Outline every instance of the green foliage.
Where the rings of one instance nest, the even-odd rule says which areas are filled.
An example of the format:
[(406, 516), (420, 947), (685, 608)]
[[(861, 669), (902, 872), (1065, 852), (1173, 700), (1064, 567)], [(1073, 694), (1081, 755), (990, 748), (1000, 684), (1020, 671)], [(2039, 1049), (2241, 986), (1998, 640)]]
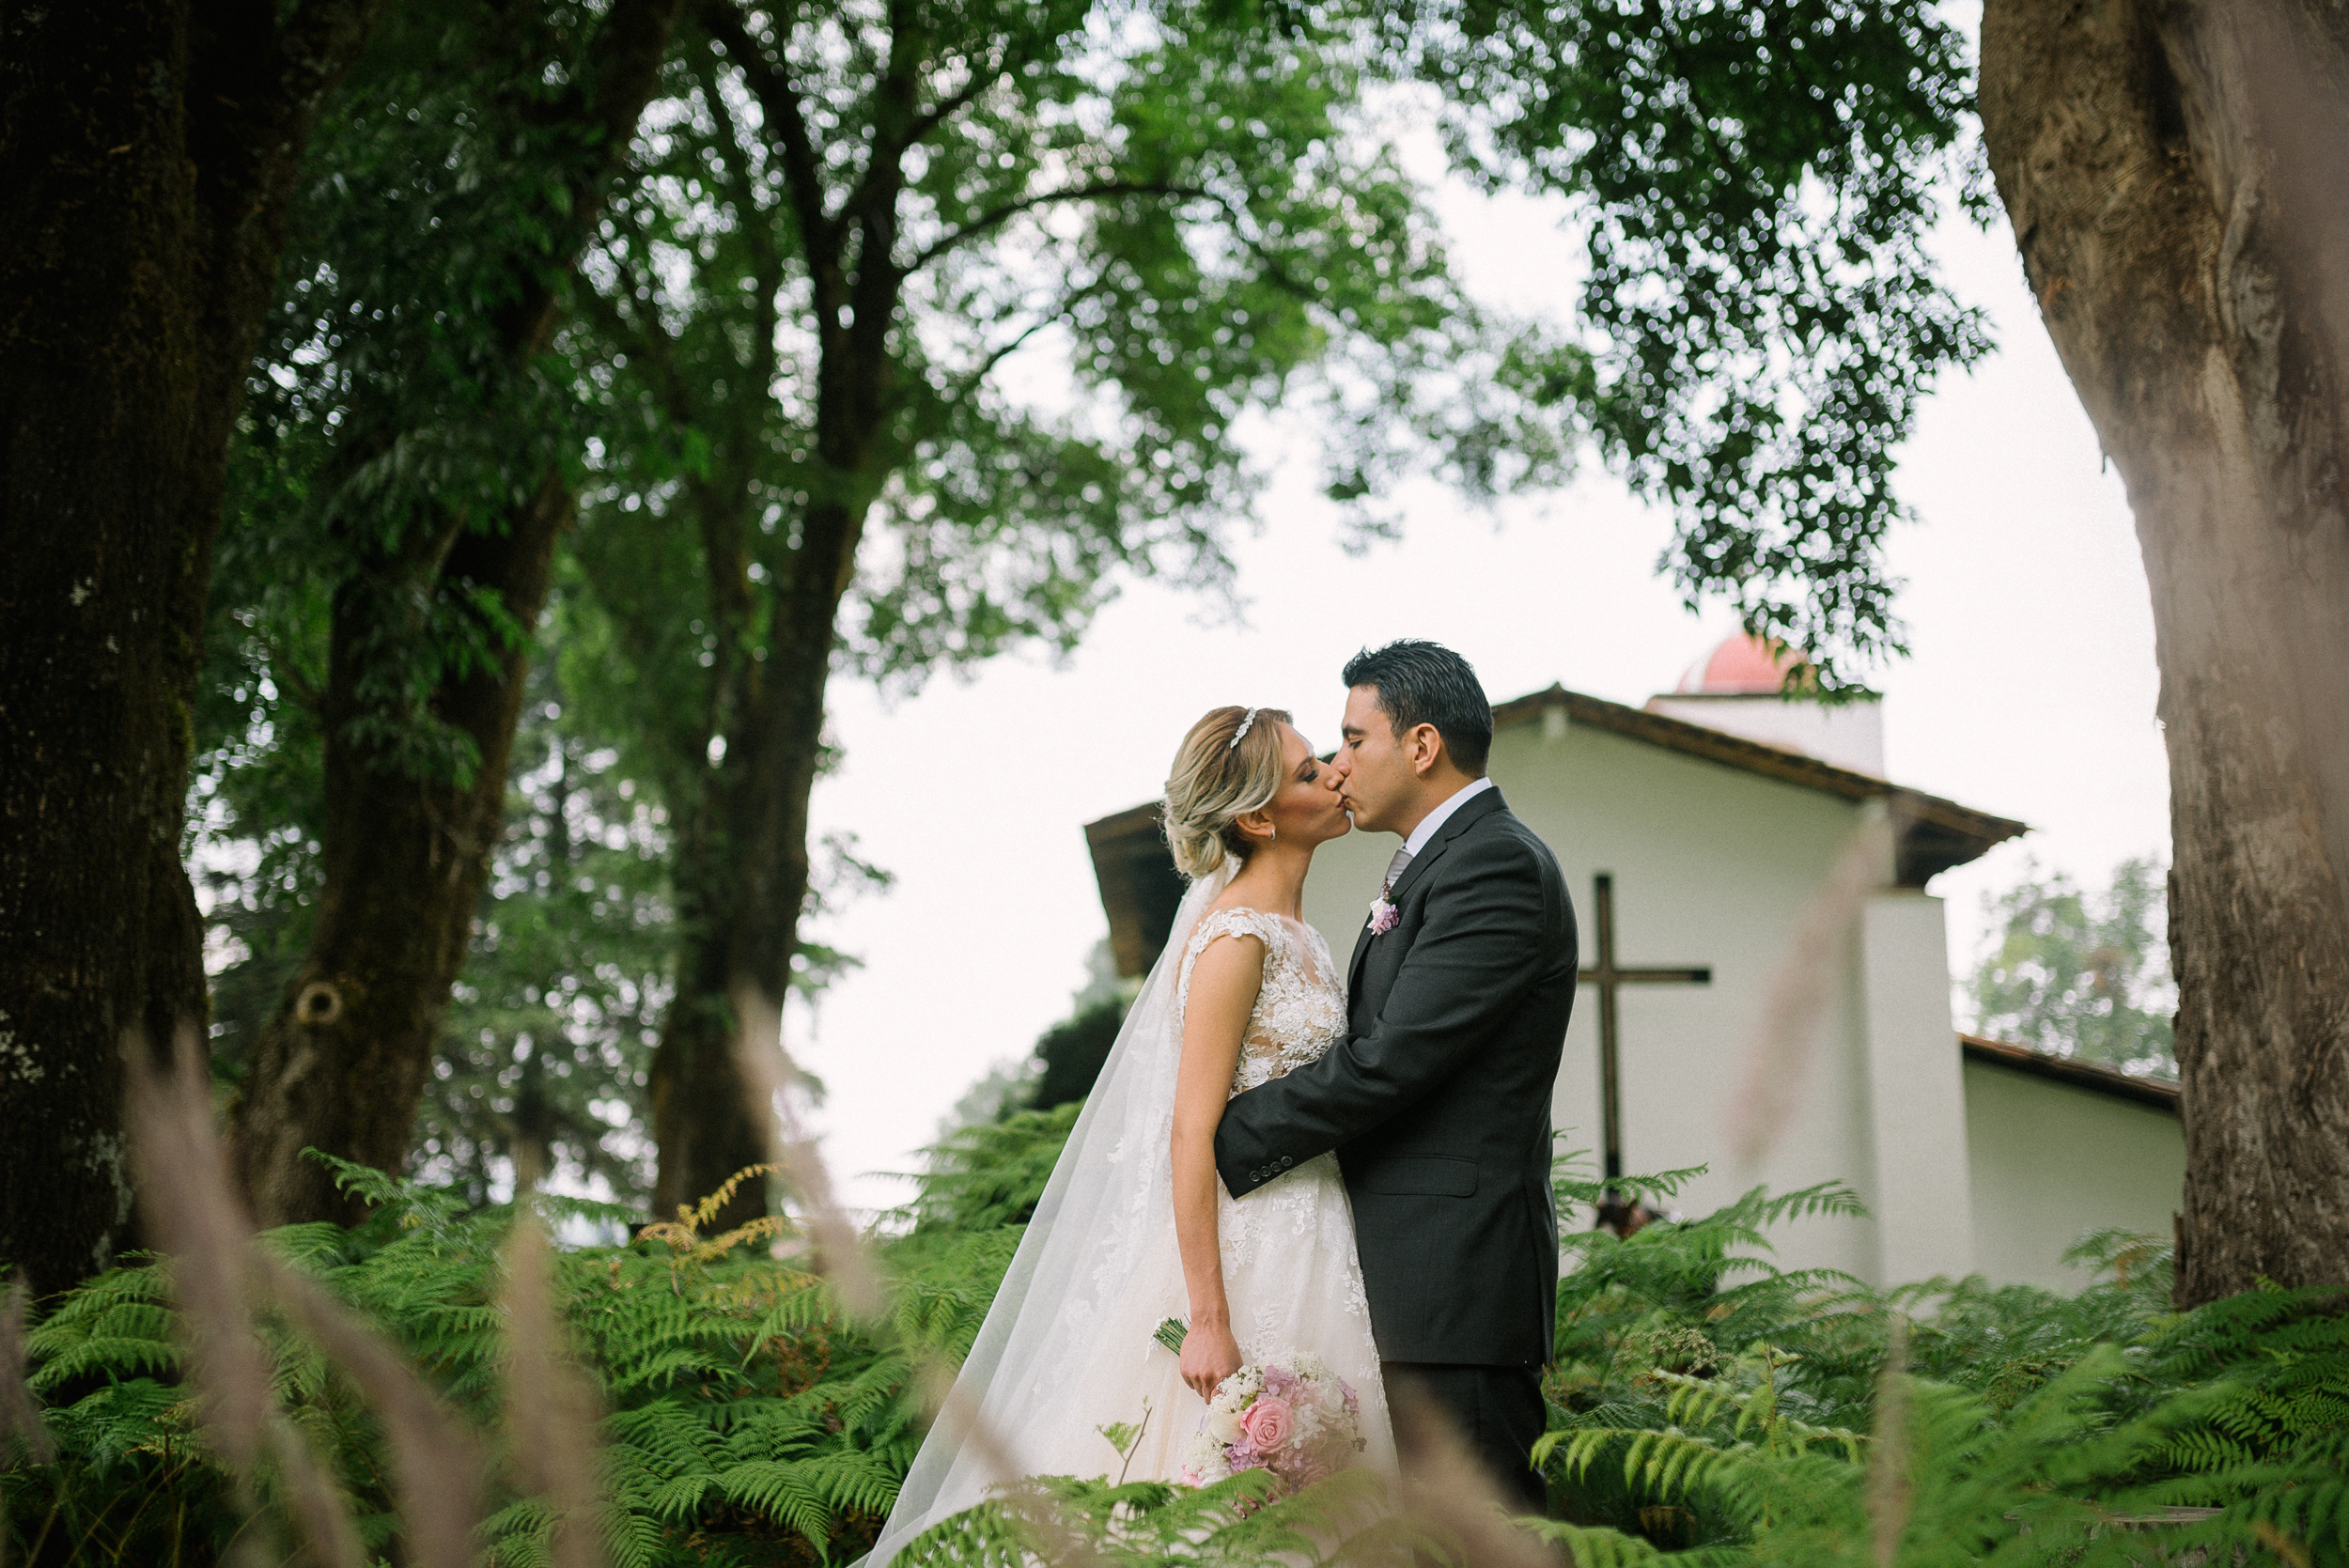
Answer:
[[(690, 1216), (622, 1246), (569, 1249), (556, 1255), (555, 1295), (573, 1354), (601, 1397), (606, 1546), (620, 1568), (710, 1563), (777, 1564), (847, 1560), (870, 1542), (919, 1439), (910, 1356), (965, 1354), (1018, 1233), (969, 1234), (925, 1247), (918, 1265), (897, 1272), (890, 1321), (878, 1331), (849, 1318), (822, 1280), (751, 1247), (767, 1230), (704, 1237)], [(30, 1376), (60, 1451), (56, 1464), (19, 1468), (0, 1480), (8, 1560), (146, 1563), (213, 1559), (244, 1525), (226, 1478), (211, 1460), (179, 1377), (183, 1364), (166, 1266), (142, 1261), (109, 1272), (65, 1298), (29, 1335)], [(463, 1196), (344, 1166), (344, 1174), (377, 1203), (369, 1223), (350, 1234), (318, 1225), (271, 1233), (268, 1244), (392, 1335), (452, 1405), (497, 1446), (506, 1331), (498, 1296), (509, 1207), (469, 1209)], [(272, 1318), (263, 1322), (276, 1396), (353, 1498), (363, 1540), (381, 1553), (395, 1530), (380, 1430), (361, 1400), (309, 1343)], [(541, 1503), (513, 1491), (502, 1469), (485, 1540), (492, 1565), (543, 1561), (550, 1516)], [(578, 1201), (540, 1200), (568, 1223), (610, 1224), (620, 1211)]]
[(918, 1199), (902, 1213), (911, 1223), (913, 1236), (964, 1234), (1026, 1222), (1035, 1208), (1082, 1106), (1079, 1100), (1046, 1110), (1019, 1110), (998, 1121), (973, 1124), (958, 1129), (930, 1151)]
[(1031, 1103), (1037, 1108), (1047, 1110), (1073, 1101), (1081, 1101), (1090, 1092), (1115, 1042), (1127, 1010), (1123, 998), (1109, 996), (1081, 1008), (1073, 1017), (1050, 1028), (1038, 1040), (1034, 1054), (1044, 1069), (1036, 1080)]
[[(1544, 1463), (1553, 1518), (1524, 1526), (1590, 1564), (1816, 1565), (2113, 1564), (2187, 1560), (2349, 1564), (2349, 1318), (2339, 1292), (2259, 1290), (2179, 1315), (2167, 1309), (2167, 1250), (2145, 1238), (2092, 1235), (2076, 1251), (2103, 1274), (2077, 1297), (1966, 1279), (1874, 1292), (1830, 1271), (1782, 1271), (1768, 1260), (1767, 1233), (1783, 1222), (1858, 1212), (1849, 1191), (1831, 1184), (1778, 1197), (1753, 1191), (1710, 1215), (1612, 1234), (1570, 1233)], [(910, 1355), (964, 1356), (1021, 1233), (1001, 1219), (1031, 1211), (1076, 1107), (968, 1128), (941, 1151), (899, 1238), (884, 1244), (892, 1295), (881, 1325), (850, 1321), (822, 1280), (761, 1252), (785, 1221), (705, 1235), (718, 1199), (621, 1247), (578, 1247), (557, 1256), (555, 1294), (574, 1352), (602, 1397), (607, 1545), (616, 1564), (838, 1562), (867, 1545), (919, 1441)], [(32, 1380), (59, 1457), (0, 1475), (6, 1551), (32, 1562), (208, 1560), (251, 1522), (205, 1446), (184, 1391), (167, 1267), (135, 1261), (67, 1296), (29, 1334)], [(1276, 1499), (1250, 1471), (1212, 1488), (1042, 1477), (936, 1527), (910, 1548), (911, 1562), (1376, 1563), (1475, 1561), (1459, 1519), (1396, 1514), (1375, 1478), (1355, 1472)], [(272, 1234), (270, 1246), (384, 1328), (496, 1449), (506, 1330), (497, 1293), (508, 1209), (470, 1210), (461, 1196), (341, 1166), (377, 1210), (358, 1232), (303, 1226)], [(380, 1430), (355, 1394), (303, 1340), (266, 1320), (276, 1396), (350, 1495), (369, 1549), (394, 1549)], [(540, 1561), (550, 1515), (500, 1473), (486, 1543), (492, 1564)], [(1562, 1160), (1557, 1190), (1570, 1212), (1603, 1190)], [(1657, 1206), (1695, 1172), (1617, 1183)], [(568, 1223), (609, 1221), (605, 1206), (542, 1199)]]
[(636, 1124), (648, 1063), (671, 985), (673, 919), (666, 890), (669, 826), (614, 748), (601, 742), (563, 687), (563, 659), (575, 607), (565, 598), (551, 613), (556, 659), (534, 661), (512, 763), (506, 829), (494, 853), (466, 969), (455, 991), (412, 1138), (415, 1170), (428, 1181), (454, 1185), (476, 1206), (510, 1184), (519, 1152), (542, 1172), (639, 1204), (651, 1186), (650, 1150)]
[(1034, 1563), (1087, 1560), (1121, 1568), (1177, 1563), (1253, 1568), (1283, 1561), (1404, 1568), (1414, 1560), (1413, 1549), (1436, 1544), (1429, 1530), (1392, 1515), (1377, 1483), (1364, 1472), (1345, 1473), (1288, 1496), (1272, 1498), (1266, 1471), (1246, 1471), (1201, 1490), (1153, 1483), (1117, 1484), (1102, 1480), (1048, 1477), (934, 1527), (908, 1545), (895, 1561), (910, 1568), (927, 1563), (1021, 1568)]
[[(1254, 7), (1117, 8), (1062, 0), (906, 13), (869, 4), (761, 14), (709, 8), (711, 41), (688, 44), (644, 147), (646, 170), (586, 270), (599, 292), (586, 308), (613, 354), (608, 385), (638, 413), (614, 427), (605, 490), (582, 539), (623, 617), (644, 625), (648, 688), (690, 685), (707, 638), (767, 640), (798, 634), (774, 623), (803, 512), (834, 503), (872, 516), (841, 629), (859, 667), (899, 685), (1031, 641), (1068, 649), (1123, 575), (1158, 573), (1222, 583), (1221, 531), (1248, 510), (1259, 480), (1238, 432), (1246, 412), (1310, 395), (1329, 417), (1331, 490), (1365, 502), (1405, 474), (1440, 467), (1491, 489), (1555, 475), (1565, 462), (1557, 412), (1514, 392), (1504, 361), (1533, 351), (1459, 296), (1424, 205), (1362, 108), (1370, 77), (1343, 33), (1286, 25)], [(748, 568), (746, 578), (714, 602), (663, 625), (618, 603), (652, 595), (675, 606)]]
[(1959, 26), (1923, 0), (1587, 0), (1560, 6), (1508, 0), (1439, 0), (1375, 9), (1393, 53), (1447, 95), (1446, 129), (1455, 163), (1494, 186), (1519, 183), (1571, 198), (1590, 264), (1579, 296), (1581, 322), (1599, 343), (1587, 396), (1590, 428), (1640, 490), (1674, 505), (1681, 526), (1661, 565), (1688, 594), (1729, 597), (1750, 629), (1809, 649), (1830, 690), (1903, 644), (1882, 553), (1888, 529), (1905, 514), (1890, 487), (1895, 458), (1934, 380), (1987, 353), (1985, 324), (1940, 283), (1926, 240), (1952, 194), (1979, 220), (1991, 200), (1972, 124), (1970, 70)]
[(2165, 869), (2156, 859), (2147, 857), (2125, 860), (2115, 869), (2109, 888), (2091, 894), (2060, 872), (2042, 875), (2034, 862), (2013, 889), (1983, 901), (1999, 932), (1968, 984), (1979, 1033), (2129, 1072), (2176, 1078), (2171, 1024), (2177, 995), (2167, 958)]
[[(1828, 1271), (1781, 1271), (1762, 1256), (1765, 1225), (1808, 1214), (1857, 1212), (1851, 1194), (1832, 1186), (1770, 1199), (1758, 1191), (1699, 1219), (1653, 1223), (1623, 1240), (1599, 1231), (1568, 1240), (1579, 1265), (1561, 1280), (1558, 1359), (1548, 1379), (1553, 1427), (1537, 1452), (1553, 1486), (1551, 1538), (1592, 1564), (1683, 1558), (1712, 1564), (2146, 1561), (2147, 1530), (2170, 1561), (2196, 1546), (2283, 1556), (2288, 1561), (2349, 1562), (2349, 1321), (2335, 1292), (2253, 1292), (2180, 1316), (2170, 1312), (2168, 1247), (2114, 1232), (2084, 1237), (2071, 1256), (2100, 1267), (2100, 1281), (2074, 1297), (1969, 1278), (1876, 1291)], [(1561, 1200), (1595, 1203), (1601, 1188), (1567, 1169), (1558, 1182)], [(1624, 1183), (1642, 1195), (1669, 1195), (1691, 1172)]]
[[(563, 281), (578, 241), (568, 218), (610, 160), (582, 111), (606, 53), (600, 4), (501, 8), (461, 0), (428, 0), (386, 15), (311, 136), (289, 218), (282, 284), (257, 347), (230, 457), (226, 515), (211, 577), (191, 792), (192, 859), (208, 897), (215, 1070), (234, 1082), (309, 942), (328, 802), (324, 748), (330, 730), (366, 768), (437, 780), (468, 778), (481, 761), (475, 742), (442, 716), (439, 696), (529, 633), (462, 566), (466, 539), (503, 528), (517, 504), (580, 464), (581, 440), (599, 414), (565, 365), (568, 337), (543, 343), (534, 311)], [(535, 1052), (490, 1066), (459, 1050), (443, 1065), (428, 1157), (476, 1174), (478, 1150), (512, 1137), (512, 1104), (498, 1110), (503, 1129), (468, 1111), (484, 1083), (528, 1074)], [(535, 976), (544, 991), (614, 995), (615, 972), (642, 965), (640, 921), (608, 920), (575, 928), (580, 962), (569, 973)], [(573, 1165), (631, 1184), (623, 1157), (568, 1107), (545, 1131)], [(533, 691), (519, 749), (527, 761), (569, 743), (583, 763), (609, 744), (571, 724), (563, 742), (544, 731), (549, 692)], [(530, 917), (509, 907), (500, 926), (510, 955), (551, 958), (561, 939), (524, 939)], [(459, 1002), (502, 1014), (524, 986), (507, 967)], [(630, 1071), (611, 1060), (626, 1028), (577, 1045), (579, 1061), (600, 1063), (605, 1092)], [(546, 1045), (549, 1019), (527, 1031), (490, 1025), (509, 1048), (525, 1032)], [(525, 809), (525, 832), (546, 826)]]
[[(600, 63), (602, 8), (566, 2), (518, 10), (433, 0), (387, 16), (312, 135), (289, 220), (282, 284), (257, 349), (231, 463), (231, 495), (213, 593), (217, 680), (260, 694), (256, 670), (273, 674), (270, 708), (299, 703), (319, 723), (324, 693), (340, 693), (333, 722), (377, 766), (421, 777), (465, 779), (481, 762), (475, 745), (436, 712), (434, 693), (526, 636), (491, 590), (443, 567), (457, 536), (495, 529), (552, 475), (576, 470), (592, 411), (539, 334), (534, 314), (550, 287), (559, 292), (578, 239), (570, 217), (608, 163), (583, 102)], [(330, 649), (329, 606), (341, 638)]]

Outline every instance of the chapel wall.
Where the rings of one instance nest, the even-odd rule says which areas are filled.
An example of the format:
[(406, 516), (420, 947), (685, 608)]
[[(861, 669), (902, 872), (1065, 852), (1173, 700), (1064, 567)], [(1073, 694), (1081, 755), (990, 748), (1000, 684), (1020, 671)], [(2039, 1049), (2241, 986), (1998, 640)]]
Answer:
[(1970, 1059), (1963, 1062), (1977, 1268), (1995, 1281), (2030, 1283), (2071, 1294), (2092, 1282), (2089, 1271), (2061, 1263), (2062, 1254), (2086, 1232), (2115, 1227), (2168, 1238), (2182, 1200), (2185, 1162), (2182, 1123), (2169, 1110)]
[[(1799, 1074), (1784, 1126), (1757, 1169), (1739, 1170), (1728, 1150), (1726, 1129), (1746, 1070), (1746, 1048), (1802, 914), (1862, 814), (1853, 802), (1586, 726), (1518, 724), (1496, 736), (1490, 771), (1511, 806), (1554, 850), (1577, 905), (1585, 966), (1595, 960), (1593, 875), (1613, 873), (1619, 963), (1711, 966), (1711, 986), (1625, 986), (1621, 1011), (1626, 1170), (1637, 1172), (1708, 1164), (1677, 1202), (1683, 1214), (1705, 1213), (1760, 1183), (1781, 1192), (1828, 1180), (1844, 1180), (1871, 1201), (1875, 1172), (1856, 937), (1828, 955), (1828, 1001), (1806, 1061), (1788, 1060), (1777, 1071)], [(1306, 911), (1343, 967), (1396, 840), (1362, 833), (1323, 846), (1305, 893)], [(1595, 1163), (1600, 1139), (1597, 1005), (1587, 986), (1578, 997), (1553, 1104), (1553, 1122)], [(1812, 1219), (1778, 1232), (1780, 1264), (1789, 1267), (1833, 1266), (1874, 1280), (1880, 1252), (1873, 1220)], [(1588, 1224), (1588, 1216), (1561, 1216), (1566, 1225)]]

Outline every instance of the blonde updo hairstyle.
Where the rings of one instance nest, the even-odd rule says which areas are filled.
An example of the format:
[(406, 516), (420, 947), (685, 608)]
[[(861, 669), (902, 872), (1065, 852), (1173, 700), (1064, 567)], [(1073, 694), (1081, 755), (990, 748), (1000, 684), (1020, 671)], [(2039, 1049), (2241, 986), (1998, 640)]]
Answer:
[(1162, 825), (1176, 867), (1193, 880), (1217, 873), (1226, 862), (1244, 863), (1254, 845), (1237, 824), (1237, 817), (1270, 805), (1285, 779), (1280, 726), (1291, 722), (1289, 713), (1274, 708), (1249, 709), (1235, 706), (1212, 709), (1186, 735), (1167, 782)]

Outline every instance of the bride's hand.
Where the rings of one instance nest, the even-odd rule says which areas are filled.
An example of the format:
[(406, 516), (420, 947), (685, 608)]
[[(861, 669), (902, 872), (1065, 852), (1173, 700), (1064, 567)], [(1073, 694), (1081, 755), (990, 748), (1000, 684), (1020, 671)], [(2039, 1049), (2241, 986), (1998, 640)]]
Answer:
[(1219, 1385), (1240, 1367), (1242, 1360), (1237, 1342), (1228, 1327), (1194, 1324), (1186, 1334), (1179, 1360), (1182, 1378), (1204, 1400), (1211, 1400)]

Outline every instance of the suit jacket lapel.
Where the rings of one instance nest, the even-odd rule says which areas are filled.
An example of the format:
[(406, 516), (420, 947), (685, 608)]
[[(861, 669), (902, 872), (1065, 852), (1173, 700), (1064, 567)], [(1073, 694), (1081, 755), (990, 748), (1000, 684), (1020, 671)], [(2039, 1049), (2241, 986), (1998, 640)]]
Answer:
[(1367, 957), (1373, 939), (1368, 927), (1368, 916), (1365, 910), (1364, 923), (1358, 930), (1358, 936), (1350, 956), (1346, 986), (1350, 1010), (1350, 1000), (1359, 994), (1361, 972)]
[[(1387, 896), (1391, 902), (1398, 903), (1419, 877), (1423, 869), (1439, 858), (1451, 842), (1473, 822), (1504, 805), (1497, 786), (1463, 805), (1448, 819), (1430, 843), (1414, 857)], [(1364, 926), (1359, 930), (1349, 964), (1347, 988), (1349, 999), (1360, 994), (1360, 976), (1375, 939), (1367, 926), (1367, 915)]]
[(1452, 843), (1470, 825), (1491, 812), (1504, 806), (1498, 787), (1486, 791), (1455, 811), (1435, 836), (1408, 864), (1388, 897), (1397, 904), (1421, 877), (1426, 868), (1439, 859)]

